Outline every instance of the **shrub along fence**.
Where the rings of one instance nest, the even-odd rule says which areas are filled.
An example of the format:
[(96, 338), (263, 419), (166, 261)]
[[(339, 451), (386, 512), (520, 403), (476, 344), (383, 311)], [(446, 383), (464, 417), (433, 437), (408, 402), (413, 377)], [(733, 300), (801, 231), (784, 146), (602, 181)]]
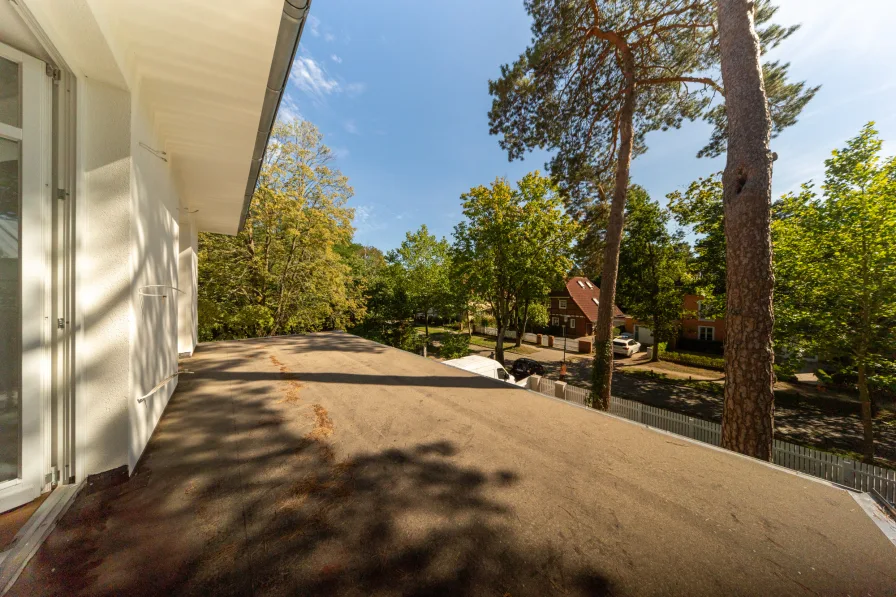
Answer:
[[(830, 453), (774, 439), (774, 463), (778, 465), (865, 492), (873, 490), (892, 504), (896, 505), (896, 470), (865, 464)], [(721, 445), (721, 425), (719, 424), (613, 396), (610, 402), (610, 414), (716, 446)], [(533, 375), (528, 378), (528, 389), (547, 395), (585, 406), (589, 391), (583, 388), (570, 386), (565, 383)]]

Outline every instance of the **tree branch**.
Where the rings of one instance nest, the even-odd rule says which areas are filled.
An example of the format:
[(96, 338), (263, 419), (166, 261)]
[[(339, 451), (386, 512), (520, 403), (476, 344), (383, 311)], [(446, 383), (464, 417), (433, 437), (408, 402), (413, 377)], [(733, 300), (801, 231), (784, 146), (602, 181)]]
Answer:
[(673, 83), (696, 83), (708, 86), (719, 92), (724, 98), (725, 91), (717, 82), (710, 78), (696, 77), (659, 77), (661, 78), (640, 79), (635, 81), (637, 85), (655, 85)]

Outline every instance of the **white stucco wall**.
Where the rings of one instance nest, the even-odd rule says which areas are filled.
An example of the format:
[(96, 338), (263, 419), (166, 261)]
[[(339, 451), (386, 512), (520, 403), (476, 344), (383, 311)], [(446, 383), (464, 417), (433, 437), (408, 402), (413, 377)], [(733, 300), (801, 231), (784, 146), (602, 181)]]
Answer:
[(198, 278), (198, 236), (196, 224), (189, 220), (189, 215), (184, 212), (188, 210), (182, 210), (179, 234), (180, 251), (178, 267), (178, 285), (182, 293), (178, 295), (178, 352), (182, 354), (192, 354), (196, 346), (198, 339), (197, 284)]
[(81, 179), (77, 260), (76, 302), (82, 316), (76, 350), (79, 383), (76, 391), (77, 409), (77, 441), (79, 475), (99, 473), (125, 464), (128, 460), (128, 399), (130, 395), (130, 330), (132, 286), (129, 260), (132, 216), (131, 195), (131, 100), (129, 92), (89, 79), (81, 79), (79, 86), (79, 112)]
[(133, 470), (176, 386), (178, 347), (178, 284), (179, 236), (178, 213), (179, 201), (169, 163), (147, 148), (163, 151), (142, 103), (139, 89), (132, 94), (131, 125), (131, 149), (132, 153), (131, 188), (130, 265), (132, 273), (131, 334), (130, 342), (132, 395), (129, 401), (130, 421), (130, 439), (128, 457), (129, 470)]
[[(231, 233), (237, 226), (270, 62), (283, 6), (281, 0), (246, 2), (227, 0), (227, 11), (211, 11), (177, 2), (122, 3), (115, 0), (19, 0), (18, 6), (26, 6), (77, 82), (77, 197), (75, 362), (76, 478), (126, 465), (133, 471), (176, 386), (177, 352), (192, 352), (197, 342), (197, 231), (211, 226)], [(196, 68), (196, 55), (223, 68)], [(169, 153), (167, 163), (142, 145)], [(191, 221), (180, 205), (188, 205), (199, 217)]]
[(136, 94), (85, 78), (80, 87), (81, 162), (83, 171), (83, 237), (78, 248), (80, 273), (77, 291), (84, 323), (83, 337), (76, 350), (80, 366), (80, 382), (76, 394), (80, 416), (78, 425), (84, 475), (95, 474), (126, 464), (133, 471), (178, 382), (176, 376), (161, 384), (177, 371), (178, 344), (179, 270), (180, 247), (178, 217), (179, 200), (169, 164), (140, 145), (159, 147), (151, 126)]

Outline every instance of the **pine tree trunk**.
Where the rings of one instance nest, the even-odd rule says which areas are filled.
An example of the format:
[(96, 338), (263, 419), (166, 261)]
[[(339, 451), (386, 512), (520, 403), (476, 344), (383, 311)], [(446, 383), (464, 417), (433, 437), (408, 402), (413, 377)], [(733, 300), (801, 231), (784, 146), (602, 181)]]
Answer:
[(503, 365), (504, 361), (504, 350), (503, 346), (504, 338), (506, 330), (506, 324), (502, 325), (498, 324), (494, 359)]
[(871, 402), (867, 378), (867, 369), (864, 362), (860, 362), (858, 366), (858, 384), (860, 396), (863, 428), (863, 462), (870, 463), (874, 463), (874, 443), (872, 403)]
[(523, 335), (525, 332), (528, 316), (529, 304), (528, 299), (524, 304), (522, 312), (522, 322), (520, 325), (520, 316), (518, 315), (517, 335), (515, 343), (515, 347), (520, 347), (522, 344)]
[(600, 295), (597, 321), (595, 325), (595, 341), (590, 400), (592, 408), (608, 410), (610, 402), (613, 362), (612, 335), (619, 257), (624, 221), (624, 213), (629, 180), (629, 173), (633, 143), (633, 118), (635, 109), (634, 60), (630, 51), (622, 52), (627, 89), (620, 112), (619, 129), (620, 138), (615, 177), (615, 185), (605, 240), (603, 261), (601, 271)]
[(761, 68), (759, 41), (754, 28), (754, 2), (750, 0), (719, 0), (719, 24), (721, 63), (728, 122), (728, 150), (726, 167), (723, 174), (724, 215), (727, 246), (727, 305), (725, 355), (726, 378), (722, 430), (722, 447), (765, 460), (773, 458), (773, 423), (774, 413), (772, 332), (773, 324), (772, 298), (773, 282), (770, 220), (772, 161), (769, 144), (771, 126)]
[(659, 339), (658, 332), (659, 328), (658, 319), (656, 316), (653, 319), (653, 349), (651, 358), (651, 362), (659, 362)]

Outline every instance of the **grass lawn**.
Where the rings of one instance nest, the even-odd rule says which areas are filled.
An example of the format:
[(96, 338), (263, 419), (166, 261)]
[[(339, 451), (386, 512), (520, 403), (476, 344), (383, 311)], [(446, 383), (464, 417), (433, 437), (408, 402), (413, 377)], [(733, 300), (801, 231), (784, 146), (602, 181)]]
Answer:
[[(443, 326), (429, 325), (429, 331), (430, 335), (441, 333), (456, 332), (457, 330), (453, 328)], [(414, 329), (420, 334), (425, 334), (426, 330), (425, 326), (421, 324), (415, 324)]]
[[(505, 352), (527, 355), (528, 354), (532, 354), (538, 352), (538, 350), (524, 345), (525, 346), (516, 347), (511, 344), (505, 343)], [(470, 339), (470, 344), (495, 350), (496, 341), (490, 339), (474, 336)]]

